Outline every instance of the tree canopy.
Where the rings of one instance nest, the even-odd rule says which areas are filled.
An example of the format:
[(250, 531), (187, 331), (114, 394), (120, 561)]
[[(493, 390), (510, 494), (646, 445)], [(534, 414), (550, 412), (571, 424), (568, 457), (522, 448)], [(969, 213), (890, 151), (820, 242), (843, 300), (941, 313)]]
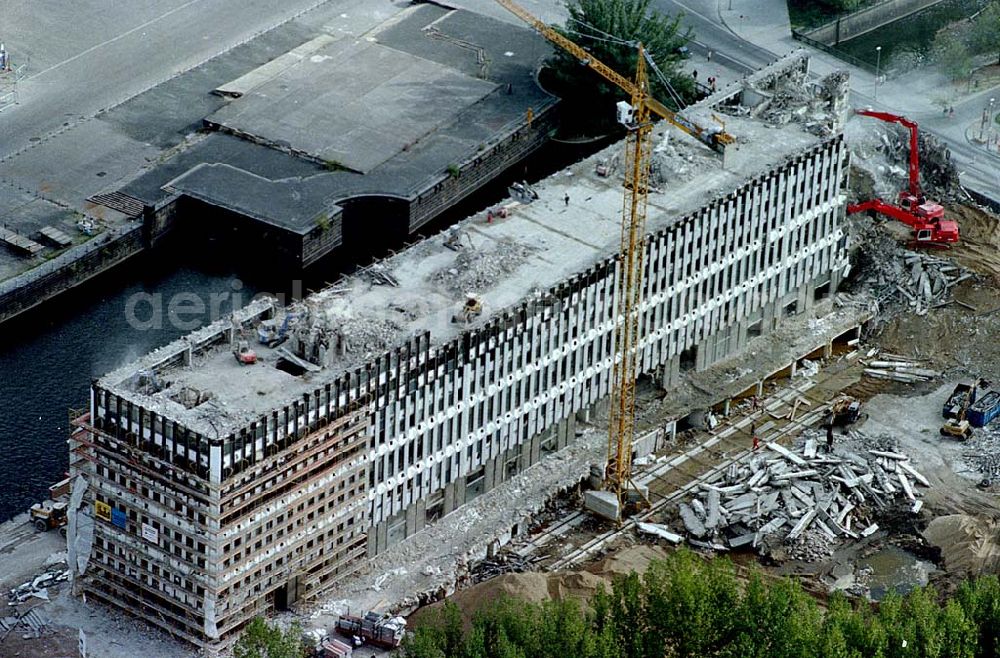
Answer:
[(247, 626), (239, 639), (233, 647), (233, 658), (303, 658), (303, 649), (301, 640), (302, 634), (301, 627), (297, 624), (292, 624), (289, 629), (284, 631), (276, 625), (270, 624), (261, 617), (255, 617)]
[[(636, 44), (641, 42), (665, 78), (685, 103), (695, 100), (695, 86), (691, 77), (680, 71), (679, 64), (682, 57), (677, 50), (691, 40), (691, 32), (681, 28), (680, 15), (670, 16), (651, 9), (651, 0), (573, 0), (567, 7), (570, 16), (564, 28), (555, 27), (559, 32), (591, 53), (594, 57), (630, 80), (634, 77), (638, 55)], [(565, 100), (564, 113), (578, 131), (597, 130), (605, 131), (615, 125), (615, 103), (628, 97), (619, 88), (582, 64), (572, 54), (559, 49), (548, 62), (551, 72), (551, 90)], [(655, 72), (650, 71), (651, 90), (654, 96), (669, 107), (677, 110), (677, 104)]]
[(833, 594), (824, 609), (794, 580), (768, 578), (758, 570), (740, 578), (733, 564), (725, 559), (706, 560), (684, 549), (652, 565), (642, 577), (634, 573), (615, 582), (610, 592), (598, 591), (585, 608), (572, 601), (531, 603), (500, 597), (475, 616), (470, 630), (464, 630), (458, 609), (447, 603), (435, 620), (419, 627), (408, 637), (399, 653), (403, 658), (569, 658), (799, 658), (994, 658), (1000, 654), (1000, 581), (993, 575), (964, 582), (951, 599), (941, 601), (933, 588), (918, 588), (904, 596), (890, 593), (877, 605)]

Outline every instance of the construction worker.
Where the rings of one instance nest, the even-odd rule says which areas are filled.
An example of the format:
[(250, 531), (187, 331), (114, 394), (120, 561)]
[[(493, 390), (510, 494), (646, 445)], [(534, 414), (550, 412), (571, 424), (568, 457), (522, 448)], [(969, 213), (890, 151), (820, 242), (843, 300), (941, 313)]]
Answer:
[(752, 422), (751, 426), (752, 444), (752, 450), (754, 451), (758, 450), (760, 445), (759, 442), (759, 438), (757, 433), (756, 424)]
[(492, 209), (489, 209), (487, 213), (487, 223), (490, 224), (493, 222), (494, 215)]
[(570, 197), (568, 193), (566, 193), (564, 197), (564, 205), (568, 207), (570, 199)]
[(826, 438), (827, 454), (832, 453), (833, 449), (834, 438), (833, 431), (833, 423), (831, 418), (831, 422), (827, 424), (826, 428), (827, 432)]

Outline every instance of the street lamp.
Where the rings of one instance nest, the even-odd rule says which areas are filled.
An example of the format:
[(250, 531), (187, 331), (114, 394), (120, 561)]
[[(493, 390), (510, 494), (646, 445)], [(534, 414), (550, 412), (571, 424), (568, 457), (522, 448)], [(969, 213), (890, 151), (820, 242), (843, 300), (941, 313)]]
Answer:
[(877, 97), (879, 84), (880, 58), (881, 51), (882, 47), (880, 45), (876, 47), (877, 58), (876, 61), (875, 79), (874, 96), (874, 100), (877, 101)]
[(993, 111), (995, 100), (995, 98), (990, 98), (989, 101), (988, 119), (989, 125), (987, 133), (987, 141), (986, 146), (987, 152), (989, 149), (989, 139), (993, 132), (994, 125)]

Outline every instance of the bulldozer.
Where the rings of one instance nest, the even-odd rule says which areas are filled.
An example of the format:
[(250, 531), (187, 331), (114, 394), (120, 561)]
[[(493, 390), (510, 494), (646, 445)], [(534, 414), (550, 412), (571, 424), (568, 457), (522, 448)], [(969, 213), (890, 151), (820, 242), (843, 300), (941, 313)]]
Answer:
[(961, 441), (965, 441), (972, 437), (973, 433), (972, 427), (966, 417), (970, 405), (976, 397), (978, 381), (972, 387), (970, 394), (965, 396), (959, 411), (955, 417), (948, 418), (940, 430), (941, 436)]
[(59, 528), (61, 536), (66, 537), (67, 510), (67, 505), (63, 502), (58, 502), (50, 503), (47, 501), (44, 503), (37, 503), (32, 506), (29, 511), (30, 519), (37, 532), (45, 532), (51, 529)]

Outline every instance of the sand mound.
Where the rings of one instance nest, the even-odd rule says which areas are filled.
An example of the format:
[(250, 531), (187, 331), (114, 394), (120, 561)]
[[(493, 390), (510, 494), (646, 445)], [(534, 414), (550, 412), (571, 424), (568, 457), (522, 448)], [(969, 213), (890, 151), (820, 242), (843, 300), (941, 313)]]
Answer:
[[(535, 603), (551, 600), (575, 600), (585, 605), (601, 585), (610, 591), (612, 581), (633, 571), (644, 573), (652, 560), (664, 558), (667, 553), (662, 547), (641, 544), (627, 548), (607, 557), (595, 564), (587, 571), (551, 573), (531, 572), (506, 574), (455, 593), (448, 599), (459, 606), (467, 625), (477, 612), (501, 596), (507, 596)], [(410, 618), (412, 624), (418, 625), (430, 618), (443, 604), (438, 602), (416, 611)]]
[(633, 571), (642, 574), (647, 570), (651, 561), (663, 559), (667, 556), (667, 551), (661, 547), (654, 545), (639, 544), (622, 550), (606, 557), (589, 568), (591, 572), (605, 577), (609, 579), (626, 575)]
[(923, 532), (924, 538), (933, 545), (941, 549), (946, 568), (954, 573), (969, 572), (975, 574), (988, 573), (995, 570), (1000, 561), (1000, 546), (997, 542), (997, 528), (995, 523), (980, 520), (968, 515), (956, 514), (938, 517), (932, 520)]

